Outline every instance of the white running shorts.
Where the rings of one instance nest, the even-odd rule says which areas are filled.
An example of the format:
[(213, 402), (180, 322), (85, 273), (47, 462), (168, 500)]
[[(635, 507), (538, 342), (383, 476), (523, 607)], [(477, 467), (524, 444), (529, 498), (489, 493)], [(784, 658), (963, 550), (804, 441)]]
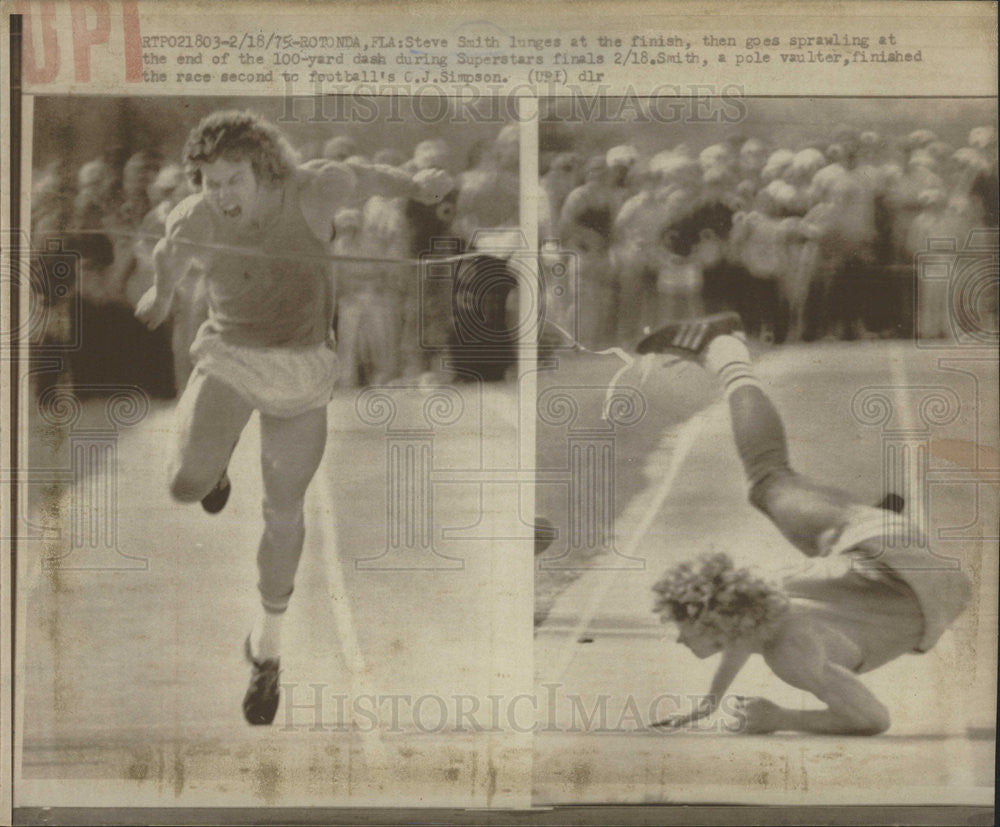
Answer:
[(215, 333), (202, 328), (190, 350), (197, 371), (201, 370), (229, 386), (261, 413), (282, 418), (289, 418), (326, 405), (330, 401), (337, 376), (336, 354), (331, 345), (324, 343), (302, 347), (253, 347), (226, 343)]

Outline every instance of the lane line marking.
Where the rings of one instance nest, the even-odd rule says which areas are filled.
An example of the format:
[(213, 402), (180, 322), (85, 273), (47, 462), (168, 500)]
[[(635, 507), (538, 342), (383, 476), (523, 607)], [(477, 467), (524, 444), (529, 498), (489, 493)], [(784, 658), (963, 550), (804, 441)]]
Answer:
[[(368, 687), (369, 669), (359, 641), (336, 539), (336, 530), (328, 525), (331, 514), (337, 514), (336, 500), (329, 482), (329, 470), (326, 454), (314, 480), (314, 494), (310, 509), (315, 527), (314, 545), (318, 544), (318, 551), (327, 579), (327, 588), (342, 651), (349, 672), (352, 709), (357, 698), (363, 695), (375, 695)], [(358, 727), (356, 731), (360, 735), (369, 770), (367, 777), (377, 777), (372, 773), (387, 765), (387, 755), (379, 730)]]
[[(626, 543), (622, 553), (625, 557), (634, 557), (636, 551), (648, 532), (672, 489), (675, 480), (683, 464), (714, 409), (719, 403), (715, 403), (691, 418), (676, 430), (672, 430), (663, 436), (665, 441), (676, 434), (677, 441), (668, 466), (639, 522)], [(555, 666), (547, 683), (559, 683), (568, 670), (575, 656), (578, 638), (587, 630), (608, 593), (617, 584), (626, 568), (611, 572), (605, 569), (593, 571), (595, 577), (604, 575), (591, 593), (583, 613), (565, 638), (558, 657), (554, 661)]]

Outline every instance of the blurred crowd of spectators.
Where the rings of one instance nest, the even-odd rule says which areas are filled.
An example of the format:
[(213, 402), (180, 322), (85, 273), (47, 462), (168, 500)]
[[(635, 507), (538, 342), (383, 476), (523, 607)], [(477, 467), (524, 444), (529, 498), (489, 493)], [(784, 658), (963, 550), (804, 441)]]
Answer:
[[(599, 154), (570, 151), (544, 153), (540, 160), (540, 239), (559, 239), (541, 259), (547, 276), (549, 312), (590, 347), (633, 343), (645, 328), (679, 317), (731, 308), (740, 312), (749, 331), (769, 341), (901, 336), (946, 336), (950, 334), (947, 282), (917, 291), (915, 256), (926, 249), (929, 239), (954, 239), (960, 251), (972, 229), (997, 227), (997, 137), (993, 127), (972, 128), (965, 146), (950, 145), (926, 128), (898, 136), (841, 128), (828, 140), (793, 147), (775, 146), (764, 139), (744, 136), (696, 150), (682, 144), (645, 156), (624, 143)], [(984, 312), (995, 314), (996, 288), (988, 299)]]
[[(925, 128), (900, 136), (841, 128), (830, 140), (779, 148), (758, 137), (738, 137), (697, 150), (682, 144), (644, 155), (624, 143), (594, 155), (581, 151), (542, 152), (538, 210), (546, 320), (557, 322), (589, 348), (628, 344), (666, 320), (725, 309), (737, 309), (750, 333), (775, 342), (835, 337), (947, 336), (954, 332), (947, 281), (917, 286), (915, 259), (935, 239), (953, 239), (960, 250), (972, 229), (997, 227), (997, 137), (993, 127), (976, 127), (962, 147), (950, 145)], [(336, 335), (343, 387), (401, 381), (501, 378), (514, 360), (515, 277), (506, 264), (510, 253), (486, 248), (476, 231), (519, 227), (518, 129), (510, 124), (460, 157), (443, 137), (418, 142), (409, 157), (394, 149), (367, 149), (343, 134), (299, 147), (303, 162), (317, 158), (392, 165), (412, 171), (439, 167), (454, 177), (453, 192), (438, 206), (376, 196), (338, 211), (329, 250), (337, 287)], [(111, 385), (136, 384), (154, 396), (173, 397), (183, 388), (191, 368), (187, 349), (208, 311), (199, 277), (184, 281), (169, 326), (151, 333), (133, 318), (134, 306), (152, 282), (151, 253), (171, 209), (192, 191), (181, 166), (149, 147), (116, 164), (99, 157), (73, 170), (58, 160), (36, 171), (32, 185), (32, 307), (28, 312), (38, 384), (71, 381), (83, 393)], [(430, 251), (473, 254), (442, 277), (414, 263)], [(996, 314), (995, 287), (983, 311)], [(72, 271), (54, 266), (63, 256)]]
[[(59, 160), (35, 171), (32, 187), (31, 240), (33, 253), (30, 328), (38, 385), (70, 381), (82, 394), (115, 385), (137, 385), (155, 397), (170, 398), (182, 390), (191, 369), (188, 349), (207, 312), (203, 285), (196, 270), (179, 288), (169, 326), (150, 333), (133, 317), (134, 307), (153, 281), (152, 252), (172, 208), (193, 192), (181, 166), (153, 149), (143, 149), (118, 166), (100, 157), (72, 170)], [(516, 126), (507, 126), (460, 157), (444, 138), (417, 142), (410, 157), (392, 148), (367, 150), (343, 134), (298, 148), (303, 162), (319, 158), (396, 166), (412, 172), (437, 167), (453, 176), (454, 191), (440, 204), (430, 207), (405, 199), (376, 196), (337, 211), (334, 234), (330, 240), (331, 272), (337, 279), (336, 337), (343, 386), (442, 378), (442, 353), (456, 354), (448, 363), (462, 365), (460, 348), (447, 316), (454, 311), (455, 284), (474, 279), (477, 272), (497, 261), (475, 238), (476, 228), (518, 228), (518, 135)], [(437, 294), (422, 295), (417, 260), (433, 248), (470, 254)], [(511, 280), (494, 280), (491, 325), (501, 331)], [(501, 374), (512, 358), (509, 346), (487, 355), (485, 374)], [(400, 260), (408, 263), (336, 260), (337, 256)], [(73, 265), (69, 279), (60, 261)], [(64, 363), (53, 371), (51, 355)], [(478, 369), (479, 356), (469, 360)]]

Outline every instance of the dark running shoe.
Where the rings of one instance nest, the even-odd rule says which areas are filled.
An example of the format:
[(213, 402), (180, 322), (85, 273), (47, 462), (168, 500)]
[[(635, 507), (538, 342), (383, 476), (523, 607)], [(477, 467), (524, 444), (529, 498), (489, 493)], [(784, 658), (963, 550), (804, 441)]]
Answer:
[(270, 659), (259, 662), (252, 657), (249, 635), (245, 641), (244, 654), (252, 668), (251, 680), (243, 701), (243, 714), (250, 725), (269, 725), (274, 721), (280, 698), (279, 682), (280, 670), (280, 659)]
[(201, 505), (206, 512), (210, 514), (216, 514), (222, 511), (227, 503), (231, 492), (231, 483), (225, 470), (216, 485), (201, 501)]
[(742, 325), (740, 317), (736, 312), (724, 312), (697, 318), (664, 326), (643, 338), (636, 346), (637, 354), (658, 353), (674, 353), (685, 356), (696, 356), (702, 354), (709, 343), (717, 336), (742, 332)]
[(900, 495), (890, 492), (877, 505), (878, 508), (898, 514), (902, 514), (905, 508), (905, 499)]

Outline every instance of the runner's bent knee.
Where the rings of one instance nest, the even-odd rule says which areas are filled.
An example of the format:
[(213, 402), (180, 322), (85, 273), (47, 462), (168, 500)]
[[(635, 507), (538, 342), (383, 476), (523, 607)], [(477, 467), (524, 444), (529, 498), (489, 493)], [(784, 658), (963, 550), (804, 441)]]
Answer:
[(169, 487), (171, 495), (180, 502), (193, 502), (199, 500), (212, 490), (226, 468), (233, 450), (251, 413), (251, 407), (226, 385), (196, 369), (177, 407), (178, 427), (178, 442), (171, 469)]
[(831, 540), (837, 536), (850, 517), (850, 499), (846, 493), (817, 483), (791, 470), (771, 473), (756, 483), (750, 490), (749, 501), (759, 510), (766, 514), (787, 539), (808, 556), (825, 555)]

